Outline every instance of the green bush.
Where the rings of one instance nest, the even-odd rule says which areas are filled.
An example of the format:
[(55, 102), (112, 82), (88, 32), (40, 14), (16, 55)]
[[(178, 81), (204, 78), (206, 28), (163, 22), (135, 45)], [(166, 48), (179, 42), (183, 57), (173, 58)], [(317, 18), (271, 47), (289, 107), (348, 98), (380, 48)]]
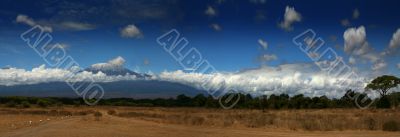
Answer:
[(21, 104), (23, 108), (30, 108), (30, 103), (27, 101), (23, 101)]
[(45, 100), (41, 99), (40, 98), (37, 102), (37, 105), (44, 108), (49, 106), (49, 102)]
[(400, 129), (399, 125), (396, 121), (390, 120), (392, 121), (385, 122), (383, 125), (383, 130), (386, 131), (400, 131)]

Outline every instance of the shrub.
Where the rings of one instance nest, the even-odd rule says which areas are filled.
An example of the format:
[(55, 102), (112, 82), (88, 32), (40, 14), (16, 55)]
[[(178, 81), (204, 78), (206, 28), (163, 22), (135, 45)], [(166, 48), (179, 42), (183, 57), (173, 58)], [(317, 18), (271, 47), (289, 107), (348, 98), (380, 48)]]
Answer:
[(13, 101), (9, 101), (11, 102), (7, 102), (6, 107), (16, 107), (18, 105)]
[(379, 99), (376, 105), (377, 108), (390, 108), (391, 106), (390, 99), (389, 101), (388, 97), (383, 97)]
[(48, 107), (49, 104), (50, 103), (45, 100), (40, 99), (37, 101), (37, 105), (44, 108), (47, 107)]
[(30, 103), (27, 101), (23, 101), (21, 104), (23, 108), (30, 108)]
[(385, 122), (383, 125), (383, 130), (386, 131), (400, 131), (399, 125), (396, 121), (390, 120), (392, 121)]

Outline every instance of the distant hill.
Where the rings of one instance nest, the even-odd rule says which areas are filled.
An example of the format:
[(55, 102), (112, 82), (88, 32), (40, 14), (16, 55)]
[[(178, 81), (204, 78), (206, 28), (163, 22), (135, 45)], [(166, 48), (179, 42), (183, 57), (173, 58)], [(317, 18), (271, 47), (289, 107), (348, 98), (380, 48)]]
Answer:
[[(175, 97), (180, 94), (195, 95), (201, 93), (206, 94), (206, 92), (194, 88), (186, 85), (164, 81), (150, 80), (136, 80), (132, 81), (121, 81), (115, 82), (99, 83), (103, 88), (105, 92), (104, 97), (107, 98), (122, 98), (120, 97), (129, 98), (164, 98)], [(48, 97), (78, 97), (72, 89), (64, 82), (51, 82), (49, 83), (44, 83), (28, 85), (4, 86), (0, 86), (0, 96), (25, 96)]]

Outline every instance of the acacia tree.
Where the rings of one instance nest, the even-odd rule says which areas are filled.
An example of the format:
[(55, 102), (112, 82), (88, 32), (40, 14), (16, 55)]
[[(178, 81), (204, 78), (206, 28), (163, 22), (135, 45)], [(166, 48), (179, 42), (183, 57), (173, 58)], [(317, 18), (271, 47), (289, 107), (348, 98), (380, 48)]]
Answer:
[(385, 75), (378, 77), (371, 81), (366, 87), (366, 89), (369, 89), (377, 91), (380, 93), (381, 97), (385, 97), (388, 93), (388, 92), (391, 88), (398, 87), (396, 86), (400, 84), (400, 79), (394, 76)]

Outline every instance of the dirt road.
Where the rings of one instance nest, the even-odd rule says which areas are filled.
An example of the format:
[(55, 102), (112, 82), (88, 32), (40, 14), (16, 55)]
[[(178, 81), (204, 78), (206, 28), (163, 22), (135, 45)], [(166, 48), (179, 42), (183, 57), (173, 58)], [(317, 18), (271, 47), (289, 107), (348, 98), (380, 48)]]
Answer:
[(240, 128), (219, 128), (200, 126), (190, 126), (166, 124), (130, 118), (121, 118), (105, 114), (99, 121), (94, 120), (93, 116), (81, 116), (71, 117), (66, 119), (50, 121), (45, 123), (29, 127), (17, 129), (8, 132), (0, 133), (0, 136), (9, 137), (89, 137), (164, 137), (250, 137), (317, 137), (321, 136), (326, 137), (400, 137), (400, 132), (364, 131), (349, 131), (315, 132), (289, 131), (266, 129)]

